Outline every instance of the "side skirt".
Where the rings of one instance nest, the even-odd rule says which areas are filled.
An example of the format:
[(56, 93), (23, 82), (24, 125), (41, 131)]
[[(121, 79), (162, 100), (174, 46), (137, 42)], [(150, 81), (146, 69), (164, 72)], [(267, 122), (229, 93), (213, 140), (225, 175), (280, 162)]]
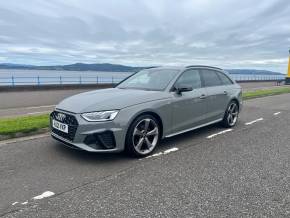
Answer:
[(189, 131), (190, 131), (204, 127), (212, 124), (217, 123), (223, 120), (222, 118), (220, 119), (218, 119), (204, 124), (188, 129), (184, 130), (171, 134), (168, 135), (163, 138), (166, 138), (172, 137)]

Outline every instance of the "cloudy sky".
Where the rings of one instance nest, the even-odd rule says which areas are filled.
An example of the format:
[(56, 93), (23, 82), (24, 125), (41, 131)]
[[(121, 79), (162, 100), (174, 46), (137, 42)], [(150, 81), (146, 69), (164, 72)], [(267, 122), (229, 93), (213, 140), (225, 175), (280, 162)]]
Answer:
[(131, 65), (135, 66), (200, 64), (214, 65), (227, 68), (253, 68), (273, 70), (285, 73), (288, 60), (288, 50), (290, 46), (290, 0), (264, 0), (258, 1), (246, 0), (107, 0), (3, 0), (0, 3), (0, 63), (10, 62), (14, 63), (43, 65), (68, 64), (76, 62), (95, 63), (102, 63), (106, 62)]

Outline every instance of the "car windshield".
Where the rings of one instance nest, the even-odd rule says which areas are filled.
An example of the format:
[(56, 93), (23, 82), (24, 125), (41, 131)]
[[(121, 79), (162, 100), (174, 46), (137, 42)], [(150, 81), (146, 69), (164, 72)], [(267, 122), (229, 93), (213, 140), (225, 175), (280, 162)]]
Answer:
[(165, 89), (173, 78), (176, 76), (179, 71), (178, 70), (168, 69), (146, 69), (148, 70), (143, 70), (135, 74), (122, 82), (122, 83), (117, 86), (117, 88), (126, 89), (134, 89), (151, 90), (160, 91)]

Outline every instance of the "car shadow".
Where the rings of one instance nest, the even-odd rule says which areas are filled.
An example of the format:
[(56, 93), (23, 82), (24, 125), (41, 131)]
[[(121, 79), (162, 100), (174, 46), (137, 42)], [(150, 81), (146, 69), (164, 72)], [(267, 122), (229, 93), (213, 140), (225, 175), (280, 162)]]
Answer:
[(134, 158), (132, 158), (127, 155), (123, 152), (119, 153), (97, 153), (74, 149), (62, 144), (62, 143), (55, 141), (53, 145), (57, 153), (60, 153), (60, 155), (66, 158), (73, 159), (80, 162), (91, 162), (95, 163), (102, 162), (116, 162), (130, 160), (134, 160)]
[[(214, 124), (204, 127), (194, 130), (178, 135), (169, 138), (165, 138), (161, 141), (160, 146), (159, 145), (157, 149), (156, 147), (156, 152), (159, 151), (168, 149), (178, 144), (179, 145), (183, 143), (189, 145), (187, 144), (192, 144), (194, 147), (194, 144), (198, 143), (199, 145), (200, 141), (196, 141), (202, 139), (202, 137), (206, 137), (217, 132), (222, 131), (228, 129), (228, 128), (223, 127), (221, 124), (217, 123), (218, 124)], [(238, 122), (234, 129), (238, 128), (241, 126), (241, 122)]]
[[(77, 160), (81, 162), (92, 162), (96, 163), (101, 162), (113, 162), (134, 161), (140, 159), (138, 158), (131, 157), (124, 152), (118, 153), (96, 153), (79, 150), (68, 147), (59, 142), (55, 141), (54, 144), (54, 149), (63, 156), (67, 158), (72, 158)], [(225, 129), (219, 124), (212, 124), (212, 125), (191, 131), (178, 135), (168, 138), (162, 139), (159, 146), (155, 149), (155, 153), (171, 148), (175, 145), (179, 145), (179, 149), (181, 148), (180, 145), (187, 144), (192, 144), (193, 147), (195, 143), (194, 139), (198, 140), (204, 136), (206, 136), (216, 132), (221, 131)], [(197, 140), (196, 143), (200, 143)]]
[(209, 126), (183, 133), (169, 138), (164, 138), (161, 142), (159, 148), (163, 149), (162, 150), (172, 147), (172, 145), (174, 145), (179, 144), (183, 142), (188, 144), (189, 143), (194, 140), (200, 138), (201, 136), (218, 129), (224, 129), (218, 124), (214, 124)]

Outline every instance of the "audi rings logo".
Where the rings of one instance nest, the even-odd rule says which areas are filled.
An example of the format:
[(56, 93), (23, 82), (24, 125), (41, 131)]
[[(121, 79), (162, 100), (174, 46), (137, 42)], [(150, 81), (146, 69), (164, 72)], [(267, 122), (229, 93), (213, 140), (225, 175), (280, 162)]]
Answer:
[(66, 117), (66, 115), (62, 113), (57, 113), (55, 116), (56, 119), (60, 121), (64, 121), (64, 120)]

